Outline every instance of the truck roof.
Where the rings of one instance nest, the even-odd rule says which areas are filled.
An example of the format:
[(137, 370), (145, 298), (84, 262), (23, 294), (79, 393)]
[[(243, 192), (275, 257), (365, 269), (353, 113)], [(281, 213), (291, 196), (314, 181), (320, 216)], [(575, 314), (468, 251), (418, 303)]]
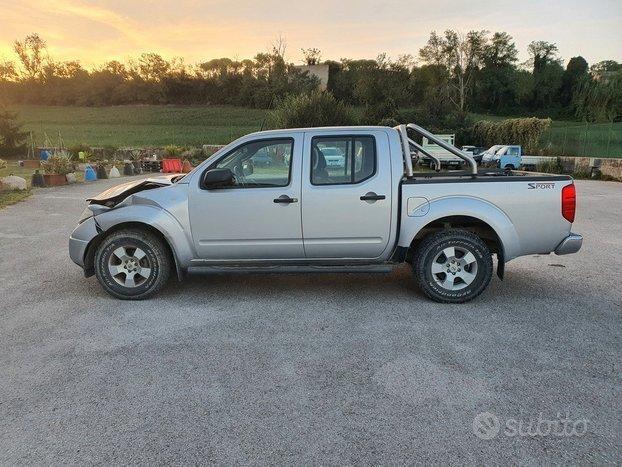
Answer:
[(269, 136), (273, 135), (277, 136), (294, 132), (319, 132), (319, 133), (328, 131), (335, 132), (341, 132), (345, 133), (352, 132), (370, 131), (380, 129), (389, 129), (393, 130), (393, 128), (385, 126), (330, 126), (326, 127), (318, 127), (296, 128), (292, 128), (258, 131), (250, 134), (253, 135), (264, 135)]

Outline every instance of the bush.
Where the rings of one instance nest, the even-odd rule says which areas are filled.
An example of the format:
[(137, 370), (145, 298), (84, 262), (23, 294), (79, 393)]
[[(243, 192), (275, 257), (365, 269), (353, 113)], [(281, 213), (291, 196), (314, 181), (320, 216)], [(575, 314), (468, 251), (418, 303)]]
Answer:
[(397, 120), (403, 123), (414, 123), (426, 128), (435, 133), (453, 133), (459, 128), (467, 128), (471, 123), (468, 118), (468, 114), (464, 112), (459, 112), (454, 110), (450, 110), (439, 115), (435, 115), (426, 109), (421, 107), (402, 109), (397, 112)]
[(5, 169), (7, 166), (7, 162), (5, 160), (1, 159), (0, 160), (0, 170), (3, 169)]
[(398, 115), (398, 110), (393, 100), (389, 98), (377, 104), (366, 105), (364, 109), (362, 119), (363, 123), (371, 125), (378, 125), (381, 121), (389, 119), (395, 120)]
[(209, 156), (200, 148), (191, 148), (181, 153), (181, 158), (190, 162), (194, 166), (198, 165), (205, 160)]
[(400, 125), (401, 122), (398, 121), (394, 118), (388, 117), (390, 118), (384, 118), (378, 122), (378, 126), (382, 126), (393, 127)]
[(537, 172), (548, 173), (559, 174), (563, 173), (563, 168), (558, 157), (545, 162), (539, 163), (536, 168)]
[(77, 159), (78, 157), (79, 152), (88, 153), (92, 152), (91, 151), (91, 147), (90, 146), (83, 143), (79, 143), (71, 146), (68, 149), (69, 153), (75, 158)]
[(58, 153), (49, 157), (47, 160), (42, 162), (42, 166), (45, 174), (52, 174), (65, 175), (74, 172), (75, 168), (73, 163), (68, 155), (64, 153)]
[(296, 95), (290, 95), (277, 104), (276, 108), (268, 114), (268, 126), (272, 128), (291, 128), (314, 127), (348, 125), (356, 125), (357, 121), (352, 108), (339, 101), (329, 92), (314, 91), (308, 94)]
[(17, 114), (4, 109), (0, 106), (0, 155), (12, 156), (22, 154), (26, 152), (26, 146), (25, 144), (27, 133), (22, 130), (22, 126), (17, 121)]
[(184, 149), (180, 147), (173, 145), (168, 145), (163, 148), (167, 157), (175, 158), (179, 157), (182, 153)]
[(524, 152), (535, 151), (537, 148), (538, 142), (544, 131), (550, 128), (551, 123), (551, 119), (541, 119), (533, 118), (520, 118), (504, 120), (500, 122), (482, 121), (476, 122), (472, 128), (472, 133), (476, 140), (476, 144), (489, 147), (496, 144), (517, 144), (523, 146)]

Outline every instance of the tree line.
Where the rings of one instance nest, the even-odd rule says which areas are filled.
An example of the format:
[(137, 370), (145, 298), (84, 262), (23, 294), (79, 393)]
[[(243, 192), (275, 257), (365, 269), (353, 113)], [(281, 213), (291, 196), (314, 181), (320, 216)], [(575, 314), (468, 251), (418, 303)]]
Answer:
[[(431, 123), (438, 127), (449, 127), (469, 111), (505, 115), (532, 115), (593, 121), (612, 121), (622, 117), (622, 65), (610, 59), (590, 66), (582, 56), (572, 57), (564, 67), (556, 44), (544, 41), (535, 41), (528, 45), (528, 62), (519, 63), (517, 48), (512, 37), (505, 32), (471, 31), (465, 34), (448, 29), (442, 34), (432, 32), (425, 46), (420, 49), (417, 57), (402, 55), (393, 60), (384, 53), (373, 59), (322, 60), (319, 49), (303, 49), (306, 64), (327, 64), (329, 68), (328, 90), (339, 102), (362, 108), (365, 122), (376, 123), (382, 119), (403, 116), (404, 109), (410, 109), (413, 120)], [(285, 96), (309, 93), (318, 87), (318, 80), (286, 61), (284, 41), (280, 41), (267, 52), (257, 54), (253, 59), (239, 60), (221, 58), (190, 65), (179, 58), (168, 60), (155, 53), (145, 53), (127, 63), (112, 60), (88, 71), (77, 61), (58, 61), (49, 56), (46, 43), (37, 33), (13, 43), (16, 59), (0, 61), (0, 101), (7, 103), (98, 106), (128, 104), (223, 104), (272, 109)]]

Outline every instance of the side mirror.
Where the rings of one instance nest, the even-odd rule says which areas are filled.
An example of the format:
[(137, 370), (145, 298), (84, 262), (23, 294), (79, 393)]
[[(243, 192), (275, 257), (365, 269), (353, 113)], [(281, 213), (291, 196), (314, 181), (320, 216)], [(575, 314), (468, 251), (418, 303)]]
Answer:
[(203, 173), (202, 178), (201, 187), (204, 189), (213, 189), (222, 188), (233, 185), (235, 182), (235, 178), (233, 172), (229, 169), (224, 168), (220, 169), (212, 169), (208, 170)]

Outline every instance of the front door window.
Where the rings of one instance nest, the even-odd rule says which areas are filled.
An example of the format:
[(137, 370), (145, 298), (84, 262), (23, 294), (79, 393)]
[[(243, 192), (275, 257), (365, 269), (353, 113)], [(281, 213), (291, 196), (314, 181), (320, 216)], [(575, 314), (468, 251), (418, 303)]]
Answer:
[(284, 187), (290, 184), (290, 170), (293, 148), (293, 139), (275, 139), (273, 140), (262, 140), (250, 142), (240, 146), (222, 158), (213, 168), (228, 168), (235, 174), (235, 182), (233, 188)]

